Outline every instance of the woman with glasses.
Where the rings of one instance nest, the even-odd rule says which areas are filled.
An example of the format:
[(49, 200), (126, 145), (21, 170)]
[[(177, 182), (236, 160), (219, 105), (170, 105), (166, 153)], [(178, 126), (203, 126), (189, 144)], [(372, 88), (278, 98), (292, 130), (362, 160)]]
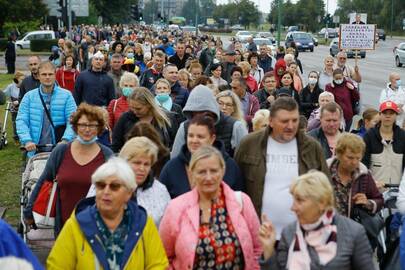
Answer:
[(137, 187), (134, 173), (129, 164), (121, 158), (112, 158), (97, 169), (91, 176), (91, 181), (95, 186), (96, 196), (80, 201), (56, 241), (47, 260), (47, 269), (64, 269), (69, 270), (82, 269), (167, 269), (168, 261), (158, 232), (152, 218), (148, 216), (144, 208), (140, 206), (131, 198)]
[(85, 198), (91, 184), (91, 176), (95, 170), (107, 160), (112, 155), (112, 151), (108, 148), (98, 143), (97, 138), (104, 130), (106, 124), (103, 115), (102, 109), (98, 107), (82, 103), (78, 108), (76, 112), (72, 114), (71, 120), (71, 124), (77, 135), (76, 139), (72, 142), (67, 144), (59, 144), (52, 152), (48, 160), (44, 170), (37, 183), (29, 199), (29, 203), (24, 211), (24, 217), (28, 225), (34, 225), (34, 221), (32, 209), (35, 201), (44, 182), (56, 179), (58, 184), (58, 194), (56, 207), (55, 228), (55, 234), (57, 235), (71, 214), (75, 206), (81, 198)]
[(245, 123), (243, 111), (242, 113), (242, 106), (240, 100), (236, 94), (230, 90), (226, 90), (221, 92), (216, 95), (216, 99), (218, 103), (220, 109), (222, 113), (233, 118), (242, 122), (243, 123)]

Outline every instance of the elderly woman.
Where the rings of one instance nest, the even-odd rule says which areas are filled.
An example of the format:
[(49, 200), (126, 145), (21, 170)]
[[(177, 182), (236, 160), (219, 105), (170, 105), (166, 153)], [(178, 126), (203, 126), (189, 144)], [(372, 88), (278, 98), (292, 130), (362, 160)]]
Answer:
[(108, 106), (107, 110), (109, 118), (109, 126), (111, 130), (112, 130), (120, 117), (123, 113), (128, 111), (129, 107), (128, 102), (128, 98), (132, 93), (135, 88), (139, 86), (139, 82), (138, 77), (134, 74), (129, 72), (125, 72), (121, 77), (120, 82), (120, 87), (122, 92), (122, 96), (117, 99), (112, 100)]
[(225, 173), (225, 162), (220, 152), (212, 146), (202, 146), (192, 156), (189, 166), (189, 174), (193, 189), (171, 201), (161, 222), (159, 229), (163, 244), (169, 259), (171, 269), (243, 269), (247, 270), (259, 269), (258, 261), (261, 251), (258, 237), (259, 221), (253, 205), (250, 199), (245, 193), (235, 192), (222, 180)]
[(127, 134), (137, 122), (146, 122), (153, 125), (159, 133), (165, 145), (170, 148), (173, 142), (175, 135), (175, 131), (177, 127), (175, 124), (175, 120), (170, 119), (168, 114), (156, 103), (153, 95), (147, 88), (141, 87), (137, 87), (129, 97), (129, 111), (122, 114), (113, 130), (112, 141), (112, 148), (114, 152), (119, 152), (125, 142)]
[(361, 163), (365, 150), (365, 144), (361, 137), (350, 133), (344, 133), (338, 139), (335, 151), (337, 155), (327, 161), (329, 166), (332, 178), (332, 183), (336, 198), (336, 207), (338, 212), (342, 215), (353, 218), (353, 208), (359, 207), (367, 211), (371, 214), (374, 214), (382, 208), (383, 204), (383, 198), (376, 185), (375, 181), (365, 165)]
[(253, 130), (253, 131), (257, 131), (268, 126), (269, 124), (270, 111), (266, 109), (259, 109), (255, 114), (252, 120)]
[(169, 264), (157, 230), (151, 217), (148, 217), (147, 212), (130, 198), (137, 187), (134, 174), (129, 164), (120, 158), (112, 158), (101, 166), (93, 173), (91, 178), (96, 190), (95, 197), (88, 198), (80, 202), (62, 230), (53, 247), (47, 260), (47, 269), (130, 269), (165, 269)]
[(359, 224), (339, 214), (334, 208), (334, 200), (333, 189), (326, 175), (321, 172), (313, 171), (298, 177), (291, 186), (290, 191), (293, 197), (293, 204), (291, 208), (297, 216), (297, 221), (289, 225), (283, 229), (281, 239), (275, 248), (276, 234), (273, 224), (265, 216), (261, 217), (263, 221), (259, 233), (259, 238), (263, 248), (263, 256), (260, 263), (263, 270), (272, 269), (313, 269), (346, 270), (354, 269), (359, 270), (367, 270), (374, 269), (372, 251), (367, 239), (364, 228)]
[(233, 91), (229, 90), (226, 90), (221, 92), (216, 95), (216, 99), (220, 108), (221, 112), (228, 116), (230, 116), (236, 120), (243, 122), (241, 123), (245, 123), (243, 111), (242, 113), (242, 106), (239, 98)]
[(134, 172), (137, 186), (136, 191), (136, 197), (138, 204), (144, 207), (147, 211), (148, 215), (152, 216), (155, 223), (158, 226), (163, 215), (165, 209), (170, 200), (170, 196), (165, 186), (155, 179), (151, 169), (157, 160), (159, 150), (155, 143), (146, 137), (134, 137), (126, 142), (119, 154), (119, 157), (123, 158), (129, 162)]
[(55, 225), (55, 234), (57, 235), (73, 211), (75, 206), (80, 199), (85, 198), (91, 184), (91, 176), (96, 169), (101, 165), (113, 154), (110, 149), (98, 143), (97, 138), (104, 130), (105, 122), (101, 108), (82, 103), (71, 117), (71, 124), (77, 135), (76, 139), (72, 143), (64, 144), (59, 144), (52, 152), (48, 160), (44, 170), (37, 183), (31, 195), (24, 213), (24, 218), (28, 224), (34, 224), (32, 208), (41, 188), (45, 181), (51, 181), (57, 178), (59, 193), (57, 199)]
[(324, 69), (320, 72), (319, 79), (319, 86), (321, 89), (325, 89), (326, 85), (333, 82), (333, 72), (335, 61), (334, 57), (329, 55), (324, 58)]
[(160, 176), (160, 180), (167, 188), (172, 198), (174, 198), (191, 190), (192, 185), (190, 182), (189, 171), (188, 173), (191, 156), (201, 147), (205, 145), (211, 145), (220, 151), (226, 164), (225, 173), (223, 177), (224, 181), (234, 190), (242, 190), (244, 183), (240, 169), (233, 159), (228, 155), (222, 142), (216, 139), (214, 122), (211, 117), (200, 115), (195, 115), (189, 123), (187, 133), (186, 144), (182, 147), (178, 156), (170, 160), (164, 167)]

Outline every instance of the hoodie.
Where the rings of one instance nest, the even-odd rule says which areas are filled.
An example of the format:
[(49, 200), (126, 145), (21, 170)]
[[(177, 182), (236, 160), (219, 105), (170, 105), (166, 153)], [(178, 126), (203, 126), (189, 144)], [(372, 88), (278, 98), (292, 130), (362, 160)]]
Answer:
[(280, 87), (281, 84), (280, 84), (282, 73), (283, 75), (286, 70), (287, 66), (285, 61), (283, 60), (285, 59), (278, 59), (275, 65), (275, 70), (274, 74), (277, 82), (277, 88)]
[[(180, 125), (175, 138), (171, 154), (171, 158), (175, 157), (181, 152), (181, 147), (185, 144), (188, 122), (192, 117), (194, 112), (211, 112), (215, 117), (216, 122), (215, 125), (217, 133), (217, 139), (222, 140), (228, 153), (232, 156), (233, 155), (233, 151), (239, 144), (241, 139), (247, 134), (247, 130), (243, 123), (221, 113), (216, 100), (211, 90), (206, 86), (202, 85), (198, 85), (192, 91), (183, 110), (184, 115), (188, 119)], [(229, 132), (229, 127), (232, 130)]]
[[(164, 166), (160, 175), (160, 182), (164, 184), (168, 190), (172, 199), (187, 192), (191, 190), (187, 173), (186, 168), (189, 164), (191, 158), (191, 154), (188, 149), (187, 145), (183, 145), (180, 152), (178, 156), (172, 159), (168, 162)], [(224, 144), (220, 141), (215, 141), (213, 145), (216, 148), (220, 151), (225, 161), (225, 173), (223, 180), (234, 190), (243, 190), (244, 184), (244, 180), (241, 171), (236, 163), (229, 155), (225, 150)]]

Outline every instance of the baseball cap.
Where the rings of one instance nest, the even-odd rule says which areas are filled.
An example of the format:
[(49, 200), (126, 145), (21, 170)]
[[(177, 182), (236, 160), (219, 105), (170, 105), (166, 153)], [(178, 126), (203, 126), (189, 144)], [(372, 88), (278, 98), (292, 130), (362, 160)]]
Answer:
[(391, 101), (387, 101), (380, 104), (379, 112), (383, 112), (387, 110), (392, 110), (397, 113), (401, 112), (400, 111), (396, 103), (395, 103)]
[(276, 96), (279, 97), (292, 97), (292, 92), (289, 88), (285, 87), (282, 87), (276, 90)]
[(162, 41), (163, 43), (167, 43), (169, 41), (167, 37), (165, 35), (163, 38), (162, 36)]

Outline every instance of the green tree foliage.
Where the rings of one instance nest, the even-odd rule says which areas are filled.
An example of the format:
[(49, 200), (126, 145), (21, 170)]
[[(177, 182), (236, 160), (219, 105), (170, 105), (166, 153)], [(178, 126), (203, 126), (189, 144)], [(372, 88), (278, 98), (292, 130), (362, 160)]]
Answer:
[(213, 16), (217, 21), (221, 18), (229, 19), (230, 24), (241, 24), (245, 26), (249, 26), (251, 24), (258, 25), (259, 20), (260, 16), (260, 12), (254, 2), (247, 0), (238, 0), (230, 4), (220, 5), (216, 6), (213, 12)]
[(98, 15), (102, 16), (104, 23), (108, 23), (112, 24), (119, 23), (125, 23), (130, 22), (130, 13), (131, 11), (130, 6), (137, 3), (137, 0), (113, 0), (115, 1), (107, 0), (90, 0), (90, 3), (92, 3), (97, 11)]
[(44, 17), (48, 11), (45, 4), (40, 0), (0, 0), (0, 30), (3, 30), (4, 25), (6, 22), (13, 23), (25, 22), (32, 21), (30, 22), (36, 21), (40, 18)]
[[(199, 7), (198, 12), (199, 22), (197, 23), (205, 23), (207, 18), (209, 18), (213, 17), (213, 13), (215, 8), (216, 8), (215, 4), (213, 0), (199, 0)], [(198, 0), (189, 0), (184, 3), (181, 13), (181, 16), (185, 17), (188, 24), (191, 20), (194, 24), (195, 22), (196, 8)]]

